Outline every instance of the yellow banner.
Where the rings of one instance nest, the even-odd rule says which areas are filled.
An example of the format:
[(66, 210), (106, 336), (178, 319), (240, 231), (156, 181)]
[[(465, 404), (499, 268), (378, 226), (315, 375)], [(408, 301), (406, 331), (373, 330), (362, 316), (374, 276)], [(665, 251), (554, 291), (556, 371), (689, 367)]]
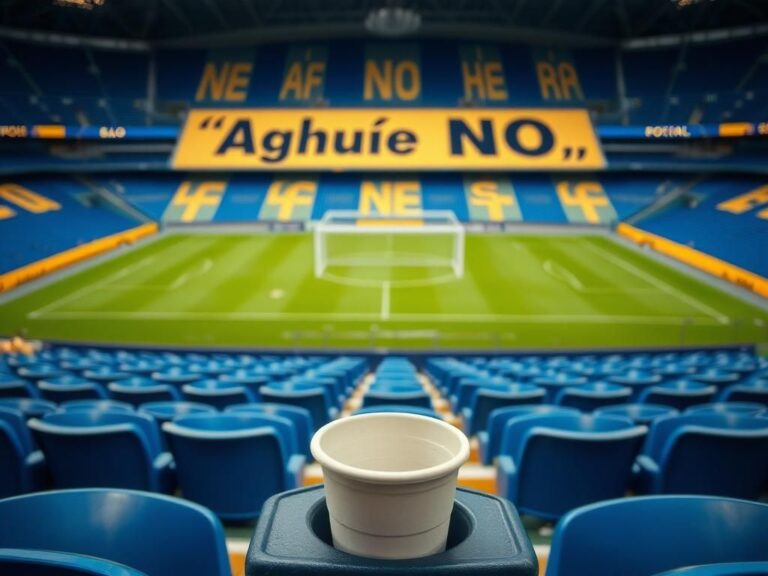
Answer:
[(605, 161), (587, 111), (572, 109), (494, 109), (472, 110), (449, 109), (199, 109), (190, 112), (175, 151), (173, 165), (174, 169), (291, 170), (539, 170), (544, 169), (591, 170), (605, 167)]

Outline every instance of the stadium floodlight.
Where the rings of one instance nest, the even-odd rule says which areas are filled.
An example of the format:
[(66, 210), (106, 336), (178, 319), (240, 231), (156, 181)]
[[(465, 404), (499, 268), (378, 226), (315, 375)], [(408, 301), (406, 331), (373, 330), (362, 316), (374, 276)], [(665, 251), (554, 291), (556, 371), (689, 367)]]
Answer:
[(371, 10), (365, 20), (365, 28), (370, 32), (377, 35), (385, 37), (398, 37), (414, 33), (420, 28), (421, 22), (421, 15), (411, 9), (406, 8), (389, 6)]
[(452, 211), (424, 211), (416, 216), (384, 216), (363, 214), (357, 211), (329, 210), (314, 226), (314, 268), (316, 277), (321, 278), (329, 266), (356, 267), (398, 268), (402, 267), (447, 268), (459, 279), (464, 275), (465, 233), (464, 228)]

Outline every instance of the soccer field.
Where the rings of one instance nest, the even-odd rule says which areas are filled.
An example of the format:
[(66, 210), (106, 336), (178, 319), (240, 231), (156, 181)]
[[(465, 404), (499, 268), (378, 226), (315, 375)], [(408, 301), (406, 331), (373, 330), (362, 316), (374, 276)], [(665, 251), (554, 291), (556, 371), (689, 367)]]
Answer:
[(0, 305), (0, 332), (10, 335), (24, 328), (28, 337), (76, 341), (302, 348), (406, 349), (503, 348), (682, 345), (765, 341), (768, 313), (600, 235), (556, 236), (469, 234), (466, 239), (465, 274), (458, 280), (448, 267), (330, 266), (319, 279), (313, 273), (313, 237), (306, 233), (264, 234), (171, 234)]

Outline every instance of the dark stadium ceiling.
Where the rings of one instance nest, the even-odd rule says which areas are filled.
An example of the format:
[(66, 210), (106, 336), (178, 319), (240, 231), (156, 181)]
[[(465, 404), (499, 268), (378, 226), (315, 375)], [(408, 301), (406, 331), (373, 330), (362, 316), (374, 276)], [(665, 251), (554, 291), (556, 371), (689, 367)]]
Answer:
[(268, 41), (335, 36), (358, 36), (366, 34), (363, 22), (371, 10), (385, 6), (403, 7), (415, 10), (422, 17), (419, 34), (427, 36), (472, 36), (496, 40), (558, 42), (581, 44), (614, 42), (641, 37), (685, 34), (694, 31), (748, 27), (768, 23), (768, 0), (333, 0), (0, 0), (0, 32), (40, 31), (81, 36), (94, 36), (178, 46), (256, 43)]

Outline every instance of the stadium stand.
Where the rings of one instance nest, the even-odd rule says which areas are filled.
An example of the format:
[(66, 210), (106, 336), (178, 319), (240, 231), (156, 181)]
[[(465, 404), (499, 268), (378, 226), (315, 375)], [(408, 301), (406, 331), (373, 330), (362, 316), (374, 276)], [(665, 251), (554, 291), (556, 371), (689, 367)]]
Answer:
[[(683, 0), (400, 1), (232, 0), (6, 0), (0, 13), (0, 573), (19, 573), (236, 576), (268, 574), (509, 574), (529, 576), (764, 573), (768, 559), (768, 304), (768, 143), (768, 6), (763, 2)], [(353, 472), (329, 467), (312, 436), (341, 418), (405, 413), (399, 420), (448, 431), (470, 459), (438, 482), (453, 498), (444, 551), (398, 563), (346, 554), (335, 532), (334, 479), (348, 475), (387, 498), (378, 519), (397, 524), (418, 506), (395, 504), (419, 477), (433, 473), (447, 448), (427, 433), (414, 433), (390, 451), (366, 446), (368, 432), (342, 437), (339, 450), (361, 454)], [(374, 518), (367, 506), (350, 510)]]

